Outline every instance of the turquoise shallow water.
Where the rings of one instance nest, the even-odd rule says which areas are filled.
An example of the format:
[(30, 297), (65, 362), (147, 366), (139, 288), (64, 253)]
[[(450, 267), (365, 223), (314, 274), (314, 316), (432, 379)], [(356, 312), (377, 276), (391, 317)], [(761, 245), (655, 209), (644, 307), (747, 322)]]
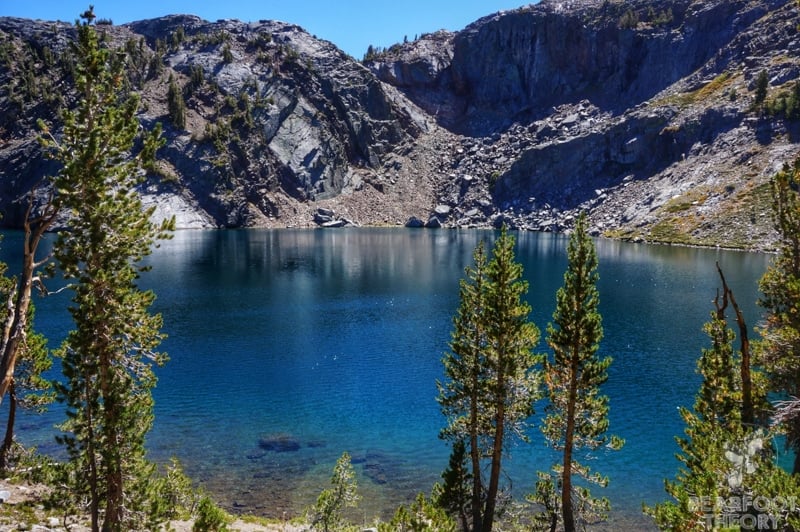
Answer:
[[(149, 258), (153, 268), (141, 282), (157, 292), (156, 310), (163, 313), (168, 338), (162, 346), (172, 359), (159, 373), (155, 426), (147, 442), (151, 455), (159, 461), (177, 455), (191, 475), (231, 509), (282, 517), (302, 511), (327, 484), (335, 460), (345, 449), (352, 454), (364, 500), (359, 511), (366, 521), (407, 501), (419, 490), (428, 492), (447, 463), (448, 447), (436, 437), (444, 422), (434, 397), (458, 299), (458, 282), (479, 238), (494, 239), (494, 233), (482, 231), (351, 229), (333, 231), (311, 230), (180, 231)], [(611, 398), (611, 430), (628, 440), (622, 452), (594, 456), (591, 464), (612, 479), (604, 493), (613, 501), (616, 528), (642, 527), (641, 504), (664, 500), (663, 479), (673, 477), (677, 469), (675, 437), (683, 431), (676, 407), (691, 404), (698, 384), (694, 363), (706, 341), (700, 327), (708, 319), (718, 282), (714, 263), (719, 261), (752, 327), (758, 319), (756, 283), (769, 262), (768, 256), (724, 251), (639, 245), (599, 240), (601, 310), (606, 331), (601, 353), (615, 357), (605, 391)], [(523, 233), (518, 236), (518, 258), (524, 265), (535, 324), (544, 332), (566, 264), (566, 239), (557, 235)], [(516, 496), (531, 491), (536, 469), (547, 469), (552, 459), (534, 426), (531, 444), (513, 446), (507, 472)], [(38, 324), (56, 346), (70, 325), (66, 315), (67, 295), (38, 302)], [(53, 424), (60, 416), (57, 409), (46, 417), (23, 417), (18, 436), (52, 451)], [(8, 260), (20, 235), (8, 233), (0, 255)], [(286, 449), (268, 450), (258, 446), (262, 439), (290, 442)]]

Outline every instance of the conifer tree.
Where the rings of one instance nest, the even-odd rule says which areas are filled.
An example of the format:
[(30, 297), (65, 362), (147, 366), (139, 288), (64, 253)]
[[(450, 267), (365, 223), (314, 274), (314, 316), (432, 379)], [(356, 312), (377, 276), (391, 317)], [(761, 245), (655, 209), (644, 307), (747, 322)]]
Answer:
[[(589, 519), (598, 517), (603, 518), (610, 507), (608, 500), (592, 498), (589, 488), (573, 483), (573, 476), (577, 475), (586, 481), (605, 487), (609, 480), (578, 461), (576, 456), (583, 448), (592, 451), (604, 446), (617, 451), (624, 442), (618, 437), (608, 435), (608, 397), (600, 394), (600, 387), (608, 378), (607, 371), (612, 358), (599, 358), (597, 353), (603, 333), (599, 311), (599, 294), (596, 286), (598, 262), (593, 242), (588, 234), (586, 215), (581, 213), (567, 245), (568, 267), (564, 277), (564, 284), (556, 293), (557, 304), (553, 317), (554, 322), (548, 325), (548, 342), (553, 352), (553, 358), (544, 360), (544, 377), (550, 402), (542, 430), (549, 445), (562, 453), (563, 461), (553, 466), (560, 504), (555, 505), (550, 501), (540, 501), (550, 508), (560, 508), (562, 525), (566, 532), (572, 532)], [(545, 489), (540, 486), (536, 492), (552, 494), (552, 489)], [(553, 482), (547, 475), (540, 477), (540, 482)]]
[(171, 123), (177, 128), (184, 129), (186, 124), (186, 106), (182, 91), (178, 86), (172, 74), (170, 74), (168, 85), (167, 101), (168, 105), (168, 110)]
[[(797, 492), (797, 487), (773, 461), (771, 435), (753, 422), (766, 408), (766, 388), (761, 373), (752, 371), (747, 353), (747, 340), (743, 337), (742, 350), (735, 351), (733, 345), (735, 334), (728, 326), (726, 312), (729, 304), (733, 305), (740, 331), (747, 332), (739, 308), (719, 266), (722, 290), (714, 300), (715, 308), (704, 328), (712, 346), (703, 349), (697, 364), (697, 371), (703, 377), (696, 396), (693, 411), (681, 406), (679, 412), (686, 425), (684, 438), (676, 438), (682, 453), (678, 457), (682, 465), (674, 481), (665, 481), (665, 489), (673, 499), (644, 510), (654, 517), (660, 529), (694, 531), (717, 530), (727, 522), (737, 521), (743, 514), (753, 515), (759, 511), (743, 503), (758, 497), (768, 500), (774, 496), (788, 497)], [(769, 517), (785, 524), (790, 518), (788, 512), (781, 516), (776, 512)], [(718, 501), (742, 501), (739, 505), (721, 506)]]
[[(448, 425), (442, 432), (442, 437), (455, 441), (463, 441), (469, 450), (472, 483), (471, 504), (471, 526), (474, 531), (489, 532), (493, 528), (499, 493), (504, 446), (515, 437), (525, 441), (526, 420), (533, 412), (533, 403), (539, 396), (539, 372), (535, 369), (540, 359), (532, 351), (539, 339), (539, 330), (528, 319), (531, 308), (522, 298), (528, 289), (528, 283), (522, 279), (523, 268), (515, 259), (513, 238), (504, 227), (493, 248), (491, 260), (487, 262), (482, 243), (474, 250), (474, 267), (466, 269), (466, 279), (461, 281), (459, 309), (455, 318), (450, 348), (443, 361), (447, 380), (438, 384), (441, 409), (448, 420)], [(483, 479), (484, 457), (488, 457), (488, 480)]]
[(755, 85), (754, 102), (754, 106), (758, 107), (764, 104), (767, 96), (769, 84), (769, 79), (766, 70), (762, 70), (758, 74)]
[(484, 493), (482, 467), (483, 447), (489, 429), (488, 420), (489, 414), (484, 393), (488, 380), (485, 329), (483, 322), (487, 259), (482, 240), (473, 252), (473, 265), (465, 270), (466, 277), (460, 281), (460, 305), (454, 320), (454, 329), (451, 336), (450, 351), (443, 360), (447, 380), (443, 383), (437, 382), (441, 410), (448, 420), (448, 426), (442, 430), (441, 437), (453, 441), (455, 446), (460, 442), (465, 442), (468, 449), (471, 472), (470, 520), (479, 528), (482, 522)]
[(342, 513), (346, 507), (356, 507), (360, 497), (357, 493), (357, 484), (349, 453), (345, 452), (336, 462), (331, 479), (331, 488), (322, 491), (318, 497), (313, 509), (312, 526), (324, 532), (341, 529), (343, 522)]
[(800, 157), (791, 166), (787, 165), (772, 179), (773, 211), (775, 227), (780, 237), (778, 253), (758, 284), (762, 294), (759, 303), (765, 310), (765, 320), (760, 332), (763, 340), (757, 344), (756, 355), (758, 365), (762, 367), (769, 381), (769, 391), (789, 399), (778, 413), (778, 420), (786, 435), (786, 445), (796, 453), (792, 473), (800, 474), (800, 404), (797, 400), (800, 396), (800, 202), (797, 191), (800, 174)]
[[(174, 223), (170, 220), (156, 226), (149, 220), (153, 210), (145, 211), (134, 187), (143, 179), (142, 168), (152, 160), (160, 144), (160, 128), (142, 135), (137, 117), (139, 98), (122, 92), (124, 54), (104, 47), (92, 23), (94, 16), (91, 6), (77, 25), (75, 86), (81, 98), (76, 109), (63, 112), (63, 134), (49, 137), (48, 148), (63, 167), (53, 181), (58, 205), (69, 214), (68, 228), (59, 233), (54, 249), (56, 260), (74, 293), (70, 310), (75, 326), (59, 350), (65, 379), (56, 385), (59, 400), (66, 404), (68, 417), (60, 441), (65, 445), (72, 469), (64, 489), (79, 502), (86, 500), (93, 531), (131, 530), (150, 527), (149, 485), (155, 468), (145, 458), (144, 439), (152, 424), (152, 389), (156, 381), (151, 365), (163, 363), (166, 356), (155, 351), (162, 338), (160, 316), (148, 312), (155, 294), (138, 289), (136, 282), (144, 268), (139, 262), (150, 252), (156, 238), (164, 236)], [(140, 151), (131, 155), (136, 142)]]
[(453, 444), (448, 467), (442, 474), (443, 483), (435, 485), (433, 498), (436, 505), (444, 510), (448, 515), (453, 516), (460, 522), (464, 532), (469, 532), (469, 514), (471, 506), (471, 482), (472, 476), (469, 472), (469, 468), (466, 451), (466, 447), (463, 440), (456, 440)]

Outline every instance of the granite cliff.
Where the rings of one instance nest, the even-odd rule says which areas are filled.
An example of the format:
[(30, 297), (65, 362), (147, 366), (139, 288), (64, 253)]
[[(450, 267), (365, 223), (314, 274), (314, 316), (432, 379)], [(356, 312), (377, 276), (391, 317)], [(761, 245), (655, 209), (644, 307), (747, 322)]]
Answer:
[[(547, 1), (487, 16), (456, 33), (441, 31), (373, 53), (360, 62), (293, 25), (277, 22), (204, 21), (192, 16), (172, 16), (119, 26), (100, 25), (110, 43), (128, 50), (130, 87), (143, 95), (142, 124), (164, 123), (166, 142), (158, 168), (141, 190), (161, 215), (176, 214), (181, 227), (396, 225), (494, 226), (505, 223), (517, 228), (556, 231), (568, 229), (577, 211), (587, 210), (596, 234), (639, 240), (768, 249), (775, 237), (771, 229), (768, 180), (783, 164), (797, 157), (800, 62), (800, 12), (795, 0), (628, 1), (602, 0)], [(75, 102), (70, 89), (70, 24), (0, 18), (0, 205), (6, 225), (18, 225), (26, 192), (52, 169), (35, 142), (37, 117), (58, 124), (57, 109)], [(182, 110), (167, 105), (171, 85), (180, 89)], [(757, 98), (758, 78), (767, 80), (766, 97)]]

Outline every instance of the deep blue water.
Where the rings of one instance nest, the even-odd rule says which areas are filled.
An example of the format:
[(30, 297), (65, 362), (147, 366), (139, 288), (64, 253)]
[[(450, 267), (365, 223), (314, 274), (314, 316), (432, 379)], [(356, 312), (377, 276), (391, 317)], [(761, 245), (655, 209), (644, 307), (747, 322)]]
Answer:
[[(444, 422), (434, 397), (458, 301), (458, 283), (479, 239), (495, 239), (489, 231), (374, 229), (328, 230), (183, 231), (162, 245), (149, 260), (153, 267), (141, 283), (157, 292), (156, 310), (163, 314), (170, 362), (158, 371), (155, 426), (147, 442), (153, 459), (163, 461), (174, 455), (182, 461), (188, 473), (230, 508), (276, 516), (301, 512), (327, 484), (335, 460), (346, 449), (353, 456), (364, 500), (360, 506), (366, 520), (408, 501), (419, 490), (428, 492), (447, 464), (449, 448), (436, 437)], [(759, 319), (757, 282), (771, 258), (764, 255), (714, 250), (640, 245), (598, 239), (601, 306), (605, 335), (600, 352), (614, 358), (605, 392), (611, 399), (611, 431), (627, 439), (623, 451), (595, 456), (591, 465), (612, 478), (608, 489), (594, 491), (610, 497), (618, 522), (641, 515), (641, 504), (664, 500), (663, 478), (673, 478), (678, 466), (674, 437), (684, 430), (676, 407), (691, 404), (700, 379), (695, 374), (696, 359), (707, 342), (702, 331), (719, 284), (714, 261), (719, 261), (752, 328)], [(517, 254), (530, 284), (531, 317), (544, 334), (566, 266), (566, 237), (550, 234), (520, 233)], [(536, 470), (547, 470), (553, 460), (534, 425), (531, 444), (514, 446), (507, 464), (515, 495), (531, 492)], [(69, 295), (63, 294), (37, 302), (37, 323), (55, 347), (70, 326), (65, 309)], [(61, 416), (57, 408), (47, 416), (22, 418), (18, 437), (52, 451), (52, 426)], [(299, 449), (285, 452), (265, 451), (258, 446), (260, 437), (282, 435), (299, 443)], [(12, 263), (20, 235), (9, 232), (0, 247), (0, 257)]]

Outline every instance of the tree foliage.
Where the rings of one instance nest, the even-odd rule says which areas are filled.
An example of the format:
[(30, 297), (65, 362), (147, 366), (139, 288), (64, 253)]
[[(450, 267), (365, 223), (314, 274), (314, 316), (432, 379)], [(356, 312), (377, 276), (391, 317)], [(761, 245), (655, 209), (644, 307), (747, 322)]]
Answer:
[(800, 409), (795, 402), (800, 396), (800, 202), (798, 198), (798, 176), (800, 172), (800, 158), (791, 167), (787, 165), (772, 178), (773, 212), (775, 227), (780, 237), (778, 253), (761, 279), (759, 285), (762, 295), (758, 303), (765, 309), (765, 318), (760, 331), (763, 340), (758, 343), (756, 352), (757, 362), (763, 369), (768, 379), (770, 391), (790, 400), (778, 414), (779, 427), (786, 433), (786, 445), (796, 453), (792, 473), (800, 473)]
[[(449, 422), (440, 435), (454, 442), (462, 441), (469, 451), (470, 474), (472, 478), (469, 518), (472, 531), (492, 531), (497, 508), (504, 447), (515, 438), (525, 440), (526, 421), (533, 412), (533, 403), (539, 396), (539, 374), (535, 367), (541, 359), (532, 352), (539, 339), (539, 330), (528, 318), (531, 308), (522, 298), (528, 289), (521, 265), (515, 261), (514, 240), (504, 228), (494, 246), (491, 260), (487, 260), (482, 242), (473, 253), (474, 265), (466, 270), (466, 278), (460, 282), (460, 305), (455, 317), (449, 352), (443, 358), (446, 380), (438, 383), (440, 408)], [(484, 480), (483, 466), (487, 461), (488, 479)]]
[(34, 330), (34, 308), (32, 304), (28, 309), (24, 341), (19, 347), (17, 358), (15, 374), (8, 391), (8, 409), (5, 435), (0, 446), (0, 472), (6, 473), (11, 465), (10, 460), (15, 441), (15, 429), (17, 408), (21, 408), (42, 413), (54, 399), (54, 394), (51, 381), (43, 376), (51, 368), (53, 360), (47, 347), (47, 341), (45, 337)]
[(769, 78), (766, 70), (761, 70), (756, 79), (754, 93), (754, 107), (760, 107), (765, 103), (768, 91), (769, 83)]
[[(600, 387), (608, 378), (607, 370), (611, 362), (611, 357), (599, 358), (597, 353), (603, 332), (599, 310), (599, 294), (596, 286), (598, 262), (593, 242), (588, 234), (585, 214), (581, 214), (570, 237), (567, 251), (568, 267), (564, 277), (564, 284), (556, 293), (557, 302), (552, 323), (548, 325), (548, 343), (553, 352), (553, 358), (544, 360), (544, 375), (549, 403), (542, 427), (542, 431), (549, 445), (562, 453), (563, 461), (554, 465), (555, 481), (547, 475), (540, 477), (541, 486), (536, 491), (544, 498), (540, 501), (550, 513), (560, 509), (562, 525), (567, 532), (571, 532), (597, 518), (604, 518), (610, 506), (608, 500), (592, 498), (588, 487), (573, 483), (574, 474), (588, 482), (603, 486), (607, 485), (608, 479), (578, 461), (576, 455), (582, 449), (594, 451), (602, 447), (618, 450), (624, 442), (617, 437), (608, 435), (608, 397), (600, 394)], [(555, 490), (560, 501), (551, 500)], [(552, 522), (558, 517), (551, 515), (546, 520)]]
[(172, 74), (170, 73), (167, 96), (168, 111), (171, 123), (178, 129), (184, 129), (186, 125), (186, 106), (182, 90), (178, 86)]
[[(64, 487), (77, 506), (87, 505), (93, 530), (126, 530), (153, 526), (151, 481), (155, 467), (145, 459), (144, 439), (153, 422), (151, 390), (156, 381), (151, 365), (164, 363), (166, 356), (156, 351), (161, 339), (161, 317), (148, 312), (155, 295), (137, 288), (142, 259), (149, 254), (156, 239), (164, 236), (174, 223), (168, 220), (158, 226), (149, 221), (153, 209), (145, 211), (135, 188), (143, 178), (142, 168), (148, 165), (161, 143), (160, 128), (143, 135), (136, 115), (140, 106), (138, 96), (123, 93), (125, 52), (106, 49), (92, 24), (94, 17), (91, 7), (77, 24), (75, 86), (81, 98), (76, 109), (62, 113), (63, 129), (59, 139), (50, 133), (46, 145), (62, 167), (53, 180), (57, 206), (69, 214), (68, 228), (59, 233), (53, 252), (74, 293), (70, 310), (75, 326), (58, 351), (65, 380), (56, 384), (58, 399), (66, 405), (68, 418), (59, 441), (65, 445), (69, 460)], [(135, 144), (140, 150), (132, 155)]]
[[(723, 288), (714, 300), (715, 308), (704, 328), (712, 346), (703, 349), (697, 364), (697, 371), (703, 377), (696, 396), (693, 411), (681, 406), (679, 412), (686, 425), (684, 438), (676, 438), (682, 453), (678, 457), (682, 465), (674, 481), (665, 481), (665, 488), (671, 500), (646, 509), (655, 519), (658, 526), (665, 530), (716, 530), (727, 522), (738, 521), (744, 516), (759, 513), (746, 504), (722, 506), (719, 501), (751, 501), (758, 497), (769, 498), (790, 496), (788, 475), (773, 462), (772, 435), (757, 424), (767, 406), (765, 382), (760, 373), (752, 370), (749, 354), (749, 344), (746, 338), (747, 329), (732, 291), (718, 266)], [(740, 351), (733, 348), (735, 333), (728, 327), (726, 314), (729, 304), (733, 306), (742, 339)], [(785, 524), (790, 516), (776, 513), (770, 516)]]
[(445, 511), (448, 515), (453, 516), (461, 523), (464, 532), (469, 532), (471, 501), (471, 486), (472, 476), (470, 472), (466, 447), (463, 440), (455, 440), (452, 445), (452, 449), (448, 467), (442, 474), (443, 483), (434, 490), (434, 503)]
[(427, 499), (423, 493), (419, 493), (414, 502), (407, 507), (400, 506), (389, 523), (381, 523), (378, 528), (378, 532), (457, 532), (456, 523), (450, 518), (445, 510), (434, 502)]
[[(41, 375), (51, 368), (52, 362), (44, 336), (35, 332), (33, 325), (34, 307), (30, 300), (32, 295), (30, 291), (23, 298), (26, 274), (25, 268), (22, 273), (23, 283), (19, 282), (17, 277), (6, 278), (7, 264), (0, 262), (0, 301), (4, 302), (0, 316), (1, 329), (0, 345), (9, 365), (7, 385), (2, 387), (8, 392), (8, 406), (5, 435), (0, 446), (0, 472), (6, 473), (10, 465), (11, 454), (15, 441), (14, 437), (17, 407), (30, 409), (41, 412), (53, 399), (51, 382)], [(20, 308), (26, 308), (26, 316), (19, 316)], [(30, 235), (26, 233), (23, 238), (26, 243), (30, 243)], [(28, 253), (28, 247), (23, 245), (23, 253)], [(19, 335), (15, 343), (14, 334)], [(23, 265), (28, 262), (24, 256)], [(22, 283), (23, 290), (19, 290)]]
[(343, 526), (343, 512), (345, 508), (356, 507), (360, 497), (357, 493), (357, 483), (349, 454), (345, 452), (336, 462), (331, 479), (331, 488), (322, 491), (318, 497), (312, 511), (311, 523), (313, 528), (326, 532), (338, 530)]

